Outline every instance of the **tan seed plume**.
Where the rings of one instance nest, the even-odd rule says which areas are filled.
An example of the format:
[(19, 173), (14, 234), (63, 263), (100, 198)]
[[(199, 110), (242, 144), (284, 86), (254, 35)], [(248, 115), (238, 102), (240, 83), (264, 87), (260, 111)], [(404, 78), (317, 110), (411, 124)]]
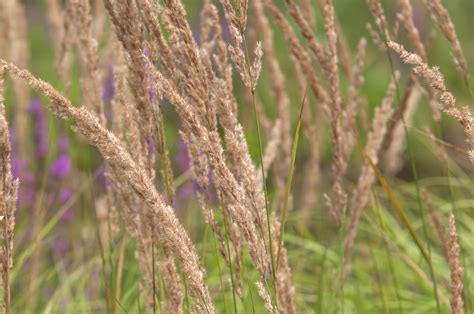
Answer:
[[(365, 161), (360, 173), (356, 188), (352, 197), (348, 230), (344, 242), (344, 252), (342, 276), (344, 282), (349, 271), (350, 260), (352, 255), (353, 247), (357, 234), (362, 211), (368, 203), (372, 186), (375, 181), (375, 175), (374, 171), (369, 163)], [(382, 104), (377, 109), (373, 121), (372, 131), (369, 133), (367, 143), (365, 149), (368, 157), (372, 160), (374, 164), (378, 165), (378, 153), (382, 143), (386, 130), (386, 124), (393, 111), (391, 105), (395, 97), (396, 85), (395, 81), (392, 81), (389, 86), (385, 97), (382, 101)]]
[(187, 277), (190, 289), (200, 310), (213, 313), (214, 309), (208, 288), (205, 283), (205, 272), (201, 265), (195, 248), (187, 233), (176, 217), (171, 207), (167, 206), (162, 196), (158, 194), (153, 184), (149, 179), (144, 170), (138, 167), (126, 150), (121, 146), (118, 139), (101, 125), (93, 115), (83, 107), (73, 107), (71, 102), (54, 89), (51, 85), (34, 77), (30, 72), (18, 68), (0, 59), (0, 66), (6, 67), (12, 74), (28, 83), (33, 89), (46, 95), (52, 102), (50, 106), (51, 111), (60, 118), (76, 122), (74, 128), (75, 132), (85, 137), (90, 143), (98, 148), (104, 158), (119, 178), (127, 182), (137, 195), (147, 204), (145, 215), (156, 222), (157, 238), (166, 243), (172, 251), (174, 257), (179, 261), (182, 268)]
[(474, 118), (468, 106), (463, 107), (460, 111), (456, 105), (456, 99), (447, 89), (445, 85), (443, 76), (437, 67), (430, 67), (423, 61), (421, 57), (414, 53), (410, 53), (401, 45), (390, 40), (387, 44), (391, 49), (399, 55), (403, 62), (413, 66), (413, 72), (418, 76), (424, 79), (426, 83), (431, 87), (441, 103), (441, 110), (445, 113), (453, 118), (460, 124), (463, 129), (470, 147), (468, 154), (472, 163), (474, 163)]
[(3, 66), (0, 65), (0, 181), (0, 238), (2, 241), (0, 248), (0, 273), (2, 278), (4, 299), (5, 313), (9, 314), (11, 309), (10, 269), (13, 267), (13, 242), (15, 223), (15, 218), (16, 206), (19, 183), (19, 179), (13, 179), (11, 167), (11, 148), (9, 140), (9, 131), (8, 124), (5, 117), (5, 109), (3, 101), (4, 82), (3, 75), (4, 73)]
[(469, 73), (467, 63), (460, 43), (453, 23), (450, 16), (448, 11), (444, 6), (441, 0), (426, 0), (422, 1), (427, 5), (430, 10), (432, 19), (437, 23), (446, 39), (451, 43), (454, 53), (453, 59), (454, 63), (457, 67), (458, 71), (463, 75), (465, 80), (469, 77)]
[(453, 314), (459, 314), (463, 312), (463, 287), (462, 278), (464, 270), (460, 263), (460, 249), (458, 241), (458, 237), (455, 222), (455, 217), (453, 213), (449, 213), (448, 234), (448, 238), (447, 247), (449, 260), (449, 264), (451, 275), (451, 309)]

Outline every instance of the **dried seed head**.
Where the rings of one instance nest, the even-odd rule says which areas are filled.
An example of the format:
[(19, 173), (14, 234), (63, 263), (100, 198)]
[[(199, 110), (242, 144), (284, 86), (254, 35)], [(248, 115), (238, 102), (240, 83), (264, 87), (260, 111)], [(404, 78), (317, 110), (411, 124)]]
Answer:
[(456, 228), (455, 221), (455, 217), (453, 213), (449, 213), (448, 234), (448, 243), (447, 245), (449, 261), (449, 265), (451, 273), (451, 309), (453, 314), (459, 314), (463, 312), (463, 301), (462, 297), (463, 293), (463, 287), (462, 278), (464, 270), (460, 263), (460, 250)]

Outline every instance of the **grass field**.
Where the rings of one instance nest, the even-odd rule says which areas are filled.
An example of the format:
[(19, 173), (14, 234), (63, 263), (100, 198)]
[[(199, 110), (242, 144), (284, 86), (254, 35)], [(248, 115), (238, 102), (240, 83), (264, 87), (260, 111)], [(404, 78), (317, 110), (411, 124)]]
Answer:
[(0, 235), (1, 309), (6, 313), (461, 313), (474, 313), (474, 86), (473, 1), (409, 0), (380, 1), (284, 0), (44, 0), (38, 1), (0, 0)]

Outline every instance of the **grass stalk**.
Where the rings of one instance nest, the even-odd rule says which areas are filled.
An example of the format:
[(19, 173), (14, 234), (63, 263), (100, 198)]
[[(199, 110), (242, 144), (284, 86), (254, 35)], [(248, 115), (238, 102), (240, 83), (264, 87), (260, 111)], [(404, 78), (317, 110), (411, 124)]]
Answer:
[(403, 209), (398, 199), (387, 181), (373, 161), (367, 154), (358, 141), (357, 140), (357, 145), (361, 153), (364, 158), (369, 164), (375, 173), (378, 180), (380, 184), (381, 184), (395, 211), (408, 231), (412, 238), (415, 242), (422, 256), (428, 264), (432, 262), (420, 239), (416, 233), (407, 215)]
[[(271, 263), (272, 277), (272, 285), (273, 289), (272, 298), (272, 302), (277, 306), (278, 301), (276, 295), (276, 272), (275, 259), (273, 250), (273, 246), (271, 226), (271, 215), (269, 206), (268, 191), (267, 189), (265, 172), (263, 162), (263, 149), (261, 131), (259, 119), (256, 102), (256, 97), (255, 82), (251, 82), (252, 85), (251, 90), (252, 102), (254, 115), (257, 131), (257, 135), (259, 146), (259, 159), (264, 193), (265, 209), (267, 223), (267, 227), (269, 246), (269, 250)], [(248, 69), (248, 73), (251, 73), (250, 66), (250, 59), (248, 47), (246, 39), (244, 32), (240, 32), (243, 39), (244, 48), (246, 57), (246, 64)], [(265, 277), (265, 282), (267, 285), (267, 280)]]
[(96, 236), (98, 243), (100, 253), (101, 263), (101, 272), (104, 286), (106, 311), (108, 313), (112, 313), (111, 298), (111, 294), (110, 296), (111, 291), (108, 282), (107, 265), (104, 248), (98, 228), (97, 224), (96, 227)]
[[(213, 241), (214, 245), (214, 253), (218, 270), (219, 274), (220, 286), (221, 286), (222, 296), (224, 309), (224, 313), (228, 313), (227, 309), (225, 293), (225, 289), (223, 281), (223, 276), (222, 271), (219, 260), (219, 254), (216, 237), (214, 232), (212, 232)], [(208, 225), (206, 225), (206, 228), (208, 228)]]
[[(248, 276), (246, 266), (245, 260), (242, 264), (242, 268), (243, 276), (244, 277), (246, 282), (247, 282), (248, 290), (249, 292), (252, 309), (252, 313), (255, 314), (256, 312), (254, 300), (252, 290), (252, 285)], [(245, 304), (245, 299), (244, 301), (244, 306)], [(245, 309), (245, 306), (244, 307)]]
[[(425, 216), (425, 212), (423, 204), (422, 205), (421, 190), (419, 184), (418, 175), (413, 154), (411, 147), (411, 142), (410, 138), (408, 134), (408, 130), (404, 115), (402, 112), (401, 118), (407, 149), (409, 156), (410, 165), (412, 173), (414, 177), (414, 181), (416, 190), (416, 195), (419, 213), (421, 214), (424, 235), (426, 239), (427, 244), (428, 264), (431, 278), (433, 282), (433, 292), (436, 303), (437, 314), (441, 314), (440, 301), (439, 303), (437, 283), (434, 271), (431, 260), (431, 249), (429, 241), (427, 228)], [(392, 77), (395, 83), (398, 103), (400, 103), (400, 95), (398, 82), (395, 77), (395, 71), (393, 61), (389, 53), (389, 48), (386, 39), (385, 43), (387, 51), (387, 56), (389, 61)]]
[(300, 107), (300, 111), (296, 126), (292, 145), (292, 149), (291, 158), (288, 176), (285, 192), (284, 198), (284, 202), (282, 210), (281, 222), (280, 227), (280, 237), (278, 245), (277, 257), (277, 261), (276, 266), (278, 271), (279, 264), (281, 248), (283, 243), (283, 239), (285, 226), (287, 215), (288, 205), (294, 171), (297, 151), (299, 140), (300, 131), (302, 124), (302, 116), (307, 94), (307, 89), (303, 96), (302, 102)]
[[(32, 264), (29, 281), (29, 296), (26, 309), (30, 312), (35, 307), (37, 300), (37, 291), (39, 284), (37, 280), (39, 269), (41, 265), (39, 261), (41, 253), (41, 248), (40, 250), (41, 243), (37, 239), (37, 234), (41, 231), (44, 221), (46, 215), (44, 205), (45, 192), (49, 173), (48, 171), (51, 160), (50, 154), (48, 154), (45, 161), (41, 174), (41, 179), (39, 189), (40, 190), (39, 197), (34, 209), (34, 217), (35, 215), (32, 237), (34, 242), (32, 255), (31, 257), (32, 261), (31, 266)], [(48, 147), (51, 147), (52, 133), (52, 126), (54, 126), (54, 119), (48, 130)]]
[(322, 314), (325, 313), (324, 310), (324, 304), (325, 288), (324, 286), (326, 262), (326, 256), (327, 252), (325, 249), (324, 253), (320, 266), (320, 271), (318, 285), (318, 298), (316, 304), (316, 308), (315, 312), (318, 314)]
[[(403, 313), (401, 301), (400, 291), (397, 276), (395, 276), (395, 272), (394, 267), (391, 256), (390, 257), (391, 253), (389, 249), (389, 245), (387, 241), (386, 237), (383, 237), (384, 248), (385, 250), (387, 263), (389, 267), (390, 275), (392, 279), (396, 297), (397, 299), (398, 313)], [(387, 227), (382, 215), (380, 207), (380, 203), (376, 193), (373, 193), (374, 198), (375, 202), (375, 212), (377, 219), (379, 222), (382, 231), (387, 231)]]
[(229, 261), (230, 278), (231, 278), (232, 291), (233, 301), (234, 313), (238, 313), (237, 308), (236, 288), (235, 283), (233, 271), (231, 254), (229, 237), (228, 236), (228, 220), (224, 210), (223, 211), (223, 220), (226, 248)]
[[(125, 254), (126, 240), (124, 233), (121, 238), (117, 266), (117, 270), (115, 282), (115, 294), (114, 296), (115, 300), (120, 300), (121, 297), (122, 279), (124, 267)], [(114, 313), (116, 314), (120, 313), (118, 307), (114, 307)]]
[(152, 255), (152, 291), (153, 301), (152, 305), (153, 311), (154, 314), (156, 313), (156, 306), (157, 292), (156, 285), (155, 262), (155, 248), (154, 233), (152, 233), (151, 253)]

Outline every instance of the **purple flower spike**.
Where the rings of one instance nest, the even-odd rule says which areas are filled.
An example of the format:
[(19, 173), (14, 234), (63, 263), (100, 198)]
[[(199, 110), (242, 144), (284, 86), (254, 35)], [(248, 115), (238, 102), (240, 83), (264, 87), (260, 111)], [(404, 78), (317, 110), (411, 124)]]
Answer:
[(115, 90), (114, 89), (114, 81), (113, 70), (113, 66), (109, 66), (106, 77), (104, 80), (103, 84), (103, 88), (102, 99), (104, 103), (108, 104), (112, 101), (114, 94)]
[(71, 161), (68, 155), (64, 154), (62, 154), (54, 161), (50, 168), (50, 172), (53, 177), (56, 178), (62, 178), (66, 176), (70, 173), (71, 169)]
[[(61, 203), (64, 204), (68, 202), (72, 197), (73, 193), (70, 189), (66, 188), (64, 188), (60, 190), (59, 197)], [(73, 220), (74, 218), (74, 213), (72, 209), (71, 208), (67, 208), (61, 217), (61, 221), (65, 222), (69, 222)]]
[(30, 106), (29, 111), (32, 116), (34, 123), (35, 128), (34, 131), (34, 138), (36, 146), (36, 156), (40, 158), (44, 158), (48, 152), (47, 126), (47, 119), (41, 104), (39, 100), (34, 99), (30, 102)]
[(12, 155), (12, 166), (11, 166), (13, 178), (20, 178), (21, 175), (23, 171), (25, 164), (22, 160), (18, 159), (17, 157)]
[(26, 186), (22, 186), (24, 187), (20, 187), (19, 192), (18, 202), (17, 204), (19, 208), (23, 208), (28, 207), (32, 204), (36, 196), (36, 190), (33, 188)]
[(188, 182), (182, 186), (181, 187), (178, 191), (177, 194), (178, 199), (182, 200), (187, 201), (194, 197), (197, 193), (197, 192), (202, 191), (202, 189), (199, 185), (198, 183), (193, 180), (194, 181)]
[(180, 137), (177, 142), (177, 154), (176, 152), (175, 160), (180, 170), (184, 172), (189, 169), (189, 164), (190, 164), (187, 145)]
[(60, 255), (64, 255), (67, 252), (68, 248), (68, 244), (66, 240), (62, 238), (57, 238), (53, 243), (53, 250), (56, 254)]
[(104, 106), (104, 113), (107, 123), (111, 123), (113, 118), (112, 116), (112, 112), (111, 103), (113, 99), (115, 92), (114, 83), (113, 66), (111, 63), (108, 67), (106, 76), (102, 83), (103, 87), (102, 94), (102, 99)]
[(68, 202), (72, 197), (73, 194), (71, 190), (67, 188), (63, 188), (65, 189), (61, 189), (59, 197), (61, 202), (64, 203)]
[(67, 222), (71, 222), (74, 218), (74, 214), (71, 208), (67, 208), (69, 209), (66, 209), (61, 217), (61, 221), (67, 223)]
[(24, 171), (22, 178), (22, 183), (28, 185), (33, 185), (35, 182), (35, 174), (31, 172), (27, 171), (25, 173)]
[(58, 145), (59, 153), (62, 154), (66, 154), (68, 150), (69, 146), (69, 142), (68, 137), (64, 134), (63, 134), (59, 137), (58, 141)]
[(41, 102), (37, 99), (32, 99), (30, 103), (30, 107), (29, 109), (30, 113), (34, 116), (38, 116), (43, 114)]
[(24, 167), (25, 167), (25, 162), (18, 157), (17, 155), (17, 151), (16, 134), (15, 129), (11, 128), (9, 128), (9, 140), (11, 144), (11, 168), (12, 174), (14, 179), (18, 178), (22, 175)]
[(16, 150), (14, 149), (16, 146), (16, 132), (14, 128), (10, 127), (9, 128), (9, 140), (11, 144), (13, 150)]

